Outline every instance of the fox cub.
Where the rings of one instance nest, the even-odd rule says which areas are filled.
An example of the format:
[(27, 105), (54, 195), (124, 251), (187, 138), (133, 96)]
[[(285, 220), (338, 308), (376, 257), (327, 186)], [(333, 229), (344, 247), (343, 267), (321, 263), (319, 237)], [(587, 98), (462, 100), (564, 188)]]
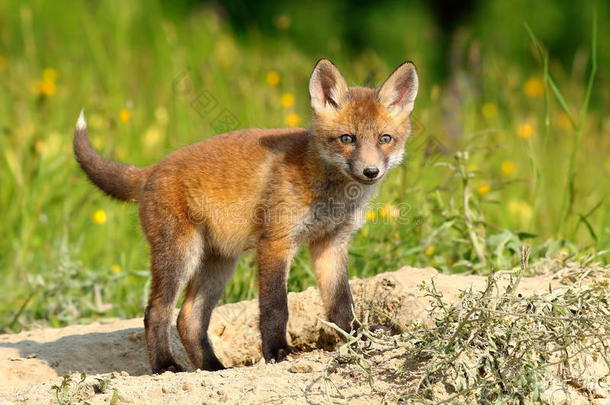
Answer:
[(346, 269), (350, 236), (361, 224), (365, 207), (377, 186), (391, 168), (401, 162), (404, 146), (410, 131), (410, 118), (418, 88), (418, 78), (414, 64), (407, 62), (400, 65), (379, 88), (349, 87), (335, 65), (327, 59), (321, 59), (311, 74), (309, 89), (313, 114), (310, 129), (245, 129), (222, 134), (175, 151), (159, 163), (143, 168), (111, 161), (100, 156), (90, 144), (83, 114), (78, 118), (74, 138), (76, 160), (92, 182), (108, 195), (120, 200), (138, 202), (141, 224), (151, 248), (151, 292), (144, 319), (146, 340), (152, 373), (184, 370), (174, 359), (170, 346), (170, 326), (179, 294), (186, 285), (186, 294), (177, 322), (180, 338), (194, 367), (211, 371), (224, 368), (213, 352), (207, 333), (211, 312), (233, 271), (240, 255), (247, 249), (256, 249), (259, 290), (260, 328), (263, 356), (267, 362), (280, 361), (295, 350), (287, 342), (287, 276), (292, 258), (300, 244), (308, 243), (327, 318), (345, 330), (353, 328), (352, 298)]

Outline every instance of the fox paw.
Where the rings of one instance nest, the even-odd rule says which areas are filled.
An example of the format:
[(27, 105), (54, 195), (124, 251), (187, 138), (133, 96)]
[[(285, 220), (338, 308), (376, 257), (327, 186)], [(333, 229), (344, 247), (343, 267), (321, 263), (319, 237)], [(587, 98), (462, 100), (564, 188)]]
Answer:
[(226, 369), (226, 367), (224, 367), (222, 363), (216, 359), (216, 360), (209, 361), (204, 364), (202, 370), (211, 371), (217, 371)]
[(170, 363), (172, 364), (167, 364), (160, 367), (156, 368), (153, 370), (153, 374), (163, 374), (163, 373), (168, 371), (174, 373), (184, 372), (185, 370), (184, 368), (176, 363)]
[(265, 350), (264, 353), (265, 362), (271, 364), (280, 362), (286, 359), (287, 356), (291, 354), (297, 353), (297, 349), (287, 344), (280, 347), (272, 348)]

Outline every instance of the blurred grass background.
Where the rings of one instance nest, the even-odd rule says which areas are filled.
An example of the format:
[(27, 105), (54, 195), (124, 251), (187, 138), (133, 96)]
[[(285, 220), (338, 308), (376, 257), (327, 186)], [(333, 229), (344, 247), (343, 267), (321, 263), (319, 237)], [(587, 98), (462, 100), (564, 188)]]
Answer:
[[(606, 3), (540, 0), (446, 2), (442, 1), (376, 1), (250, 2), (76, 0), (64, 2), (6, 0), (0, 3), (0, 199), (1, 203), (0, 274), (4, 291), (0, 300), (0, 328), (8, 332), (41, 323), (55, 325), (107, 317), (141, 316), (148, 289), (148, 251), (138, 223), (136, 206), (111, 201), (90, 185), (78, 168), (71, 153), (72, 130), (80, 108), (85, 107), (93, 143), (104, 156), (138, 165), (152, 164), (172, 150), (214, 135), (228, 127), (307, 126), (310, 112), (306, 81), (317, 58), (331, 57), (351, 84), (378, 85), (402, 60), (413, 60), (418, 66), (421, 83), (414, 116), (415, 126), (404, 164), (387, 179), (367, 216), (368, 222), (355, 237), (350, 256), (350, 275), (362, 277), (408, 265), (433, 266), (445, 272), (489, 272), (516, 266), (521, 243), (534, 245), (532, 260), (569, 259), (609, 261), (605, 250), (610, 246), (610, 118), (607, 113), (610, 91), (607, 72), (610, 50), (604, 38), (610, 37), (610, 6)], [(224, 296), (225, 302), (257, 296), (253, 257), (246, 254)], [(305, 252), (300, 252), (291, 270), (290, 290), (298, 290), (315, 283)]]

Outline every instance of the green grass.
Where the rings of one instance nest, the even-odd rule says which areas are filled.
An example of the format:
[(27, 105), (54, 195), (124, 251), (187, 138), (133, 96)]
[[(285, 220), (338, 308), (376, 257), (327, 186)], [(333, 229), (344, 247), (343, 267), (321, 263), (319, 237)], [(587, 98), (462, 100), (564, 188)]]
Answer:
[[(0, 301), (0, 327), (12, 331), (38, 322), (56, 325), (105, 317), (128, 317), (142, 314), (148, 282), (148, 251), (138, 223), (136, 206), (111, 201), (90, 185), (75, 163), (71, 149), (72, 130), (80, 108), (85, 107), (93, 143), (104, 156), (138, 165), (152, 164), (176, 148), (213, 136), (219, 128), (215, 117), (226, 108), (237, 120), (240, 127), (282, 127), (288, 114), (297, 113), (305, 127), (309, 116), (307, 81), (316, 57), (300, 49), (290, 37), (250, 31), (238, 36), (216, 14), (202, 9), (179, 19), (168, 18), (157, 1), (127, 3), (115, 1), (55, 3), (37, 1), (0, 3), (0, 79), (0, 153), (2, 224), (0, 271), (5, 291)], [(522, 242), (533, 244), (532, 260), (562, 251), (608, 261), (602, 252), (610, 246), (610, 203), (606, 198), (610, 185), (608, 118), (594, 101), (609, 91), (606, 82), (595, 82), (595, 45), (589, 50), (584, 75), (572, 74), (537, 44), (527, 58), (541, 65), (531, 70), (486, 47), (479, 74), (464, 65), (456, 79), (444, 84), (433, 83), (427, 56), (425, 47), (406, 58), (418, 62), (422, 83), (415, 114), (416, 128), (408, 148), (406, 162), (387, 179), (372, 208), (371, 219), (356, 236), (351, 250), (350, 275), (362, 277), (406, 265), (433, 266), (447, 272), (472, 271), (482, 273), (515, 267)], [(322, 50), (337, 63), (350, 83), (379, 83), (395, 68), (372, 50), (353, 55), (339, 46), (332, 52)], [(224, 302), (253, 297), (257, 292), (251, 255), (245, 255), (223, 298)], [(296, 257), (290, 279), (291, 291), (315, 284), (305, 251)], [(283, 107), (279, 99), (284, 92), (295, 95), (295, 106)], [(270, 71), (279, 73), (279, 85), (270, 85), (265, 79)], [(99, 225), (92, 219), (97, 210), (104, 210), (106, 221)], [(514, 41), (532, 44), (525, 28)]]

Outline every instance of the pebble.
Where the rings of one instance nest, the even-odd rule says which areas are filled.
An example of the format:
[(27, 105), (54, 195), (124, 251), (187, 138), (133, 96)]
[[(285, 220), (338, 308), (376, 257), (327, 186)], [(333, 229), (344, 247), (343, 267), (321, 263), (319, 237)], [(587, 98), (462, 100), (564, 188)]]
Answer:
[(119, 403), (124, 404), (132, 404), (134, 403), (132, 399), (129, 398), (122, 395), (119, 395), (118, 400), (119, 398)]
[(289, 371), (293, 373), (309, 373), (313, 371), (313, 368), (311, 364), (307, 362), (301, 360), (297, 360), (293, 362), (292, 361), (291, 367), (290, 365)]
[(218, 397), (218, 399), (223, 402), (224, 402), (228, 400), (228, 397), (226, 393), (220, 390), (217, 391)]

